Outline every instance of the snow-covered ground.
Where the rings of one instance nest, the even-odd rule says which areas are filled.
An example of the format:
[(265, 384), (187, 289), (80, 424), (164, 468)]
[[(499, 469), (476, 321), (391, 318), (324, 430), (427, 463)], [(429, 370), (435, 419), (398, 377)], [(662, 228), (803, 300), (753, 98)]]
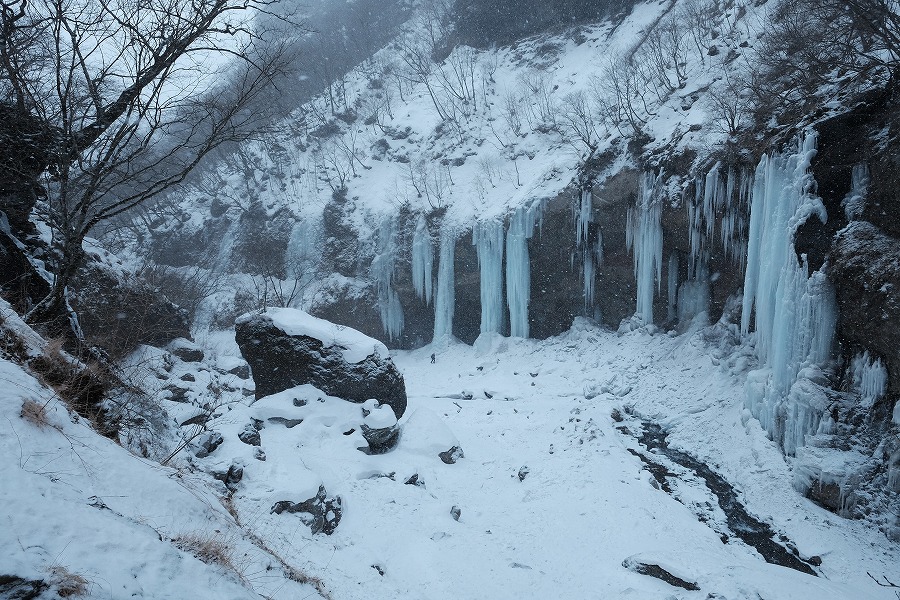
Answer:
[[(283, 563), (251, 542), (254, 535), (289, 565), (321, 579), (333, 599), (659, 598), (798, 599), (895, 598), (894, 591), (875, 584), (866, 573), (897, 580), (900, 551), (879, 532), (821, 509), (793, 490), (791, 470), (778, 449), (743, 407), (745, 371), (753, 366), (749, 348), (731, 346), (734, 330), (721, 326), (676, 336), (639, 329), (621, 336), (578, 321), (571, 332), (547, 341), (483, 337), (474, 347), (452, 343), (436, 352), (436, 364), (430, 362), (431, 347), (394, 355), (406, 378), (409, 401), (399, 445), (386, 455), (361, 453), (361, 408), (304, 386), (253, 403), (236, 397), (209, 426), (225, 439), (208, 457), (196, 458), (196, 446), (184, 452), (171, 468), (134, 457), (70, 417), (60, 402), (50, 399), (43, 429), (19, 416), (24, 398), (46, 401), (46, 390), (17, 366), (1, 362), (0, 499), (4, 508), (0, 573), (45, 580), (64, 571), (84, 578), (90, 597), (252, 597), (242, 582), (269, 597), (316, 597), (314, 589), (283, 579)], [(802, 559), (821, 558), (818, 578), (768, 563), (730, 532), (714, 497), (698, 479), (672, 465), (671, 494), (663, 490), (632, 450), (664, 463), (635, 440), (642, 421), (658, 422), (670, 431), (669, 442), (705, 462), (736, 487), (747, 509), (792, 542)], [(275, 501), (308, 499), (320, 484), (343, 501), (343, 518), (333, 535), (312, 534), (297, 514), (270, 512)], [(628, 558), (658, 565), (701, 589), (691, 592), (624, 568)], [(200, 472), (221, 471), (233, 463), (244, 467), (229, 503), (240, 526), (215, 497), (227, 495), (225, 486)], [(226, 542), (234, 569), (196, 559), (196, 539)], [(259, 433), (265, 461), (236, 436), (254, 417), (265, 422)], [(176, 361), (171, 374), (192, 373), (204, 387), (207, 365)], [(213, 354), (230, 355), (233, 343), (225, 335), (209, 337)], [(465, 456), (447, 465), (436, 454), (458, 443)]]

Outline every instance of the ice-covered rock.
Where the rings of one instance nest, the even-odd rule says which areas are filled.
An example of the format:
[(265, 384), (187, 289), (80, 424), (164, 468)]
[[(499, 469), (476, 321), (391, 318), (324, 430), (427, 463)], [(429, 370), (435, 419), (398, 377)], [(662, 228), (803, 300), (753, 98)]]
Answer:
[(327, 394), (358, 403), (374, 398), (379, 402), (390, 406), (396, 416), (402, 416), (406, 408), (407, 400), (403, 377), (390, 359), (384, 344), (353, 329), (336, 325), (295, 309), (270, 309), (262, 313), (244, 315), (236, 322), (236, 339), (243, 355), (250, 364), (256, 388), (256, 397), (260, 398), (304, 384), (312, 384)]

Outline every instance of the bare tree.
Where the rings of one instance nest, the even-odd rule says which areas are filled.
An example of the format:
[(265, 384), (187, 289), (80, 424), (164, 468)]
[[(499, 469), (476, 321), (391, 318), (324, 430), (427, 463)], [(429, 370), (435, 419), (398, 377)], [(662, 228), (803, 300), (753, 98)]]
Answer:
[[(40, 177), (47, 197), (43, 217), (53, 232), (52, 284), (50, 293), (27, 313), (30, 321), (42, 321), (68, 315), (77, 334), (77, 322), (67, 304), (66, 289), (83, 259), (82, 241), (98, 224), (137, 207), (183, 181), (208, 153), (225, 143), (247, 139), (266, 123), (262, 94), (286, 63), (286, 35), (273, 42), (254, 24), (253, 14), (273, 14), (278, 0), (116, 0), (3, 0), (0, 51), (0, 102), (25, 115), (35, 115), (50, 134)], [(213, 81), (209, 71), (218, 70)], [(225, 67), (214, 66), (228, 59)]]

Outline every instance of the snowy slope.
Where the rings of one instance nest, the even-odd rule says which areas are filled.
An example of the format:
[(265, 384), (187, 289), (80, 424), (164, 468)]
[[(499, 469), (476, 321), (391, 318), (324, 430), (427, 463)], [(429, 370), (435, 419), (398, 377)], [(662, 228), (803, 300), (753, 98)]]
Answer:
[[(685, 3), (666, 1), (640, 3), (624, 19), (581, 27), (563, 34), (538, 36), (507, 47), (482, 51), (463, 46), (419, 78), (406, 57), (422, 43), (422, 19), (412, 19), (400, 37), (341, 80), (336, 107), (324, 92), (283, 121), (266, 140), (244, 144), (239, 151), (207, 170), (192, 187), (173, 198), (185, 209), (184, 218), (161, 227), (183, 231), (200, 229), (215, 203), (234, 218), (253, 210), (272, 216), (286, 213), (299, 221), (288, 252), (298, 258), (314, 254), (315, 236), (323, 206), (330, 202), (335, 191), (346, 187), (352, 223), (362, 239), (373, 235), (381, 222), (403, 208), (415, 213), (446, 209), (446, 223), (470, 227), (474, 221), (506, 217), (516, 208), (555, 196), (575, 180), (589, 147), (580, 140), (576, 124), (579, 98), (587, 103), (594, 156), (612, 153), (609, 175), (630, 162), (625, 147), (632, 132), (624, 122), (614, 123), (594, 107), (599, 101), (614, 102), (608, 71), (637, 57), (644, 42), (664, 18), (680, 20)], [(690, 25), (682, 25), (679, 57), (683, 62), (684, 82), (649, 96), (640, 110), (643, 131), (651, 137), (650, 151), (666, 147), (693, 148), (703, 158), (724, 135), (711, 119), (708, 100), (709, 87), (726, 74), (744, 70), (767, 7), (743, 4), (707, 16), (701, 44), (690, 43)], [(460, 68), (472, 79), (466, 87), (453, 77)], [(717, 45), (719, 54), (707, 56), (709, 45)]]
[[(110, 440), (97, 434), (86, 421), (69, 411), (59, 397), (12, 362), (0, 358), (0, 505), (4, 506), (0, 519), (0, 575), (47, 583), (49, 590), (40, 597), (141, 598), (167, 599), (200, 598), (293, 598), (317, 596), (316, 588), (285, 578), (285, 565), (255, 542), (224, 508), (206, 477), (136, 457)], [(39, 338), (19, 323), (29, 342)], [(14, 589), (0, 587), (15, 598)]]

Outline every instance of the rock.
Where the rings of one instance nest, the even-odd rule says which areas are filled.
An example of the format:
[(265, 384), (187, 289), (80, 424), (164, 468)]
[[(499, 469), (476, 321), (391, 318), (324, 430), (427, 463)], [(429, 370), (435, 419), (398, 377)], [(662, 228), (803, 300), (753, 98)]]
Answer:
[[(648, 560), (632, 556), (624, 560), (622, 564), (625, 568), (639, 574), (645, 575), (659, 579), (673, 586), (682, 588), (691, 591), (696, 591), (700, 590), (696, 583), (688, 581), (671, 572), (665, 568)], [(667, 569), (672, 569), (667, 564)]]
[(900, 393), (900, 329), (894, 325), (900, 321), (900, 270), (896, 269), (900, 261), (900, 239), (890, 236), (871, 223), (864, 221), (855, 221), (839, 232), (833, 247), (834, 255), (829, 264), (828, 276), (835, 285), (839, 310), (838, 333), (841, 339), (859, 347), (868, 349), (885, 359), (889, 375), (889, 394)]
[(266, 455), (264, 451), (259, 447), (258, 446), (255, 450), (254, 457), (256, 460), (262, 461), (266, 461)]
[(241, 481), (243, 474), (243, 467), (236, 463), (232, 463), (226, 471), (213, 473), (214, 478), (223, 482), (228, 489), (232, 492), (236, 491), (238, 483)]
[(189, 373), (185, 373), (180, 379), (183, 381), (188, 382), (195, 382), (196, 378), (193, 374)]
[(256, 427), (251, 424), (247, 424), (244, 429), (238, 434), (238, 438), (245, 444), (253, 446), (261, 446), (261, 441), (260, 434)]
[(190, 336), (190, 319), (188, 313), (166, 300), (165, 296), (138, 278), (123, 275), (121, 267), (113, 263), (109, 256), (99, 255), (89, 252), (90, 259), (78, 272), (70, 288), (72, 305), (79, 315), (79, 323), (88, 341), (104, 348), (113, 356), (123, 356), (143, 344), (162, 347), (174, 340)]
[(378, 406), (376, 401), (370, 400), (365, 402), (362, 409), (365, 421), (361, 424), (361, 431), (368, 444), (367, 453), (372, 454), (383, 454), (391, 450), (396, 446), (400, 436), (400, 429), (391, 407), (386, 405)]
[(21, 600), (32, 600), (40, 597), (44, 591), (51, 587), (48, 583), (42, 580), (30, 580), (20, 577), (12, 575), (0, 575), (0, 598), (16, 599)]
[(450, 512), (451, 517), (456, 521), (460, 521), (459, 520), (461, 516), (461, 509), (457, 506), (455, 505), (451, 507)]
[(419, 487), (424, 487), (425, 485), (424, 481), (420, 479), (419, 474), (415, 473), (407, 479), (404, 483), (406, 485), (411, 485)]
[(190, 390), (186, 388), (175, 385), (170, 385), (163, 388), (171, 394), (168, 399), (173, 402), (186, 403), (189, 401), (187, 395)]
[(226, 371), (228, 374), (232, 374), (241, 379), (250, 379), (250, 369), (249, 365), (243, 364), (245, 365), (239, 365)]
[(173, 355), (185, 362), (201, 362), (204, 358), (204, 353), (202, 349), (191, 341), (184, 338), (179, 338), (174, 340), (167, 346), (167, 350)]
[(439, 459), (446, 464), (455, 464), (459, 459), (464, 457), (464, 454), (462, 450), (459, 446), (454, 446), (448, 450), (444, 452), (439, 453)]
[(285, 512), (296, 514), (309, 526), (312, 534), (323, 532), (328, 535), (334, 532), (340, 521), (342, 514), (342, 502), (340, 497), (328, 498), (324, 486), (320, 485), (316, 496), (307, 500), (297, 503), (287, 500), (275, 502), (270, 513), (279, 514)]
[(216, 450), (224, 441), (223, 436), (218, 432), (212, 431), (205, 434), (200, 438), (199, 447), (195, 454), (196, 457), (201, 458), (208, 456)]
[(527, 465), (523, 465), (519, 470), (517, 475), (519, 480), (520, 481), (524, 481), (524, 480), (530, 472), (530, 470)]
[(304, 421), (302, 418), (298, 418), (294, 419), (275, 416), (268, 419), (268, 422), (284, 425), (288, 430), (300, 424)]
[(344, 328), (294, 309), (271, 309), (261, 314), (248, 314), (238, 319), (236, 326), (236, 339), (244, 357), (250, 365), (258, 399), (303, 384), (311, 384), (328, 394), (358, 403), (373, 399), (390, 407), (398, 419), (406, 411), (407, 399), (403, 377), (388, 356), (386, 347), (380, 342), (349, 328)]

